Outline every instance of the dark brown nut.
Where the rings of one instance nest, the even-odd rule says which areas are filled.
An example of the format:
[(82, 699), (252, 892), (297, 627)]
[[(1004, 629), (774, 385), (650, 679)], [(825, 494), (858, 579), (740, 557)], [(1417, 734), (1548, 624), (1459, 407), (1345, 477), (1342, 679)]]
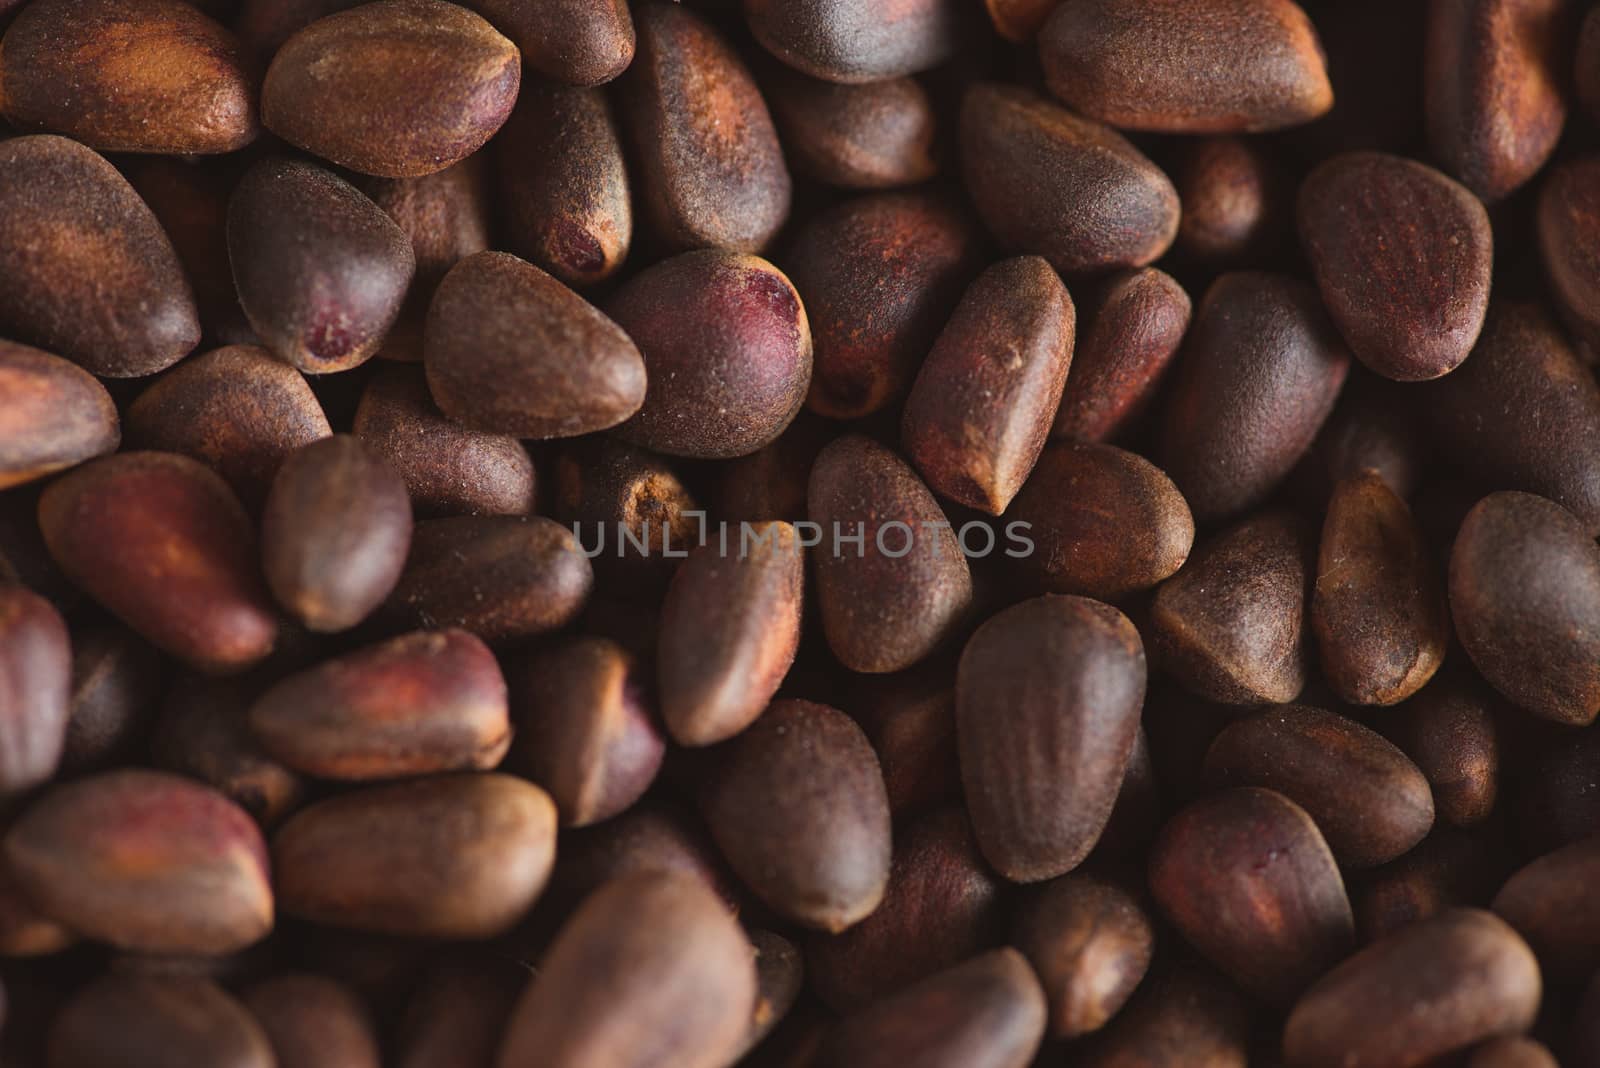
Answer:
[(885, 674), (907, 668), (929, 655), (952, 634), (972, 602), (972, 577), (960, 541), (930, 492), (903, 460), (865, 437), (851, 435), (837, 439), (823, 450), (812, 469), (808, 493), (809, 520), (821, 529), (814, 566), (823, 631), (836, 658), (851, 671)]
[(985, 864), (964, 811), (953, 804), (928, 812), (896, 835), (888, 885), (881, 905), (857, 925), (837, 935), (814, 935), (807, 944), (807, 980), (827, 1004), (842, 1012), (850, 1012), (889, 996), (917, 981), (992, 947), (998, 939), (1002, 886)]
[(691, 878), (663, 873), (640, 873), (613, 881), (591, 895), (568, 920), (514, 1010), (499, 1056), (500, 1068), (546, 1063), (576, 1068), (707, 1068), (728, 1063), (744, 1041), (756, 1001), (756, 974), (750, 943), (720, 900)]
[(176, 1068), (204, 1065), (214, 1068), (275, 1068), (277, 1064), (265, 1031), (245, 1007), (209, 980), (191, 977), (163, 977), (114, 970), (78, 992), (59, 1013), (50, 1028), (49, 1059), (50, 1068), (120, 1068), (135, 1064), (148, 1068)]
[(1261, 140), (1230, 136), (1199, 138), (1185, 146), (1172, 174), (1183, 208), (1174, 250), (1189, 263), (1215, 267), (1241, 267), (1275, 254), (1292, 211), (1293, 189), (1287, 172)]
[(1120, 437), (1146, 409), (1163, 373), (1177, 354), (1191, 317), (1191, 298), (1173, 278), (1154, 268), (1125, 272), (1111, 280), (1099, 300), (1089, 308), (1051, 436), (1099, 443)]
[(1298, 229), (1326, 307), (1357, 358), (1378, 374), (1400, 381), (1432, 380), (1455, 369), (1473, 349), (1487, 313), (1494, 242), (1486, 209), (1469, 190), (1424, 164), (1382, 153), (1356, 152), (1333, 157), (1314, 170), (1301, 185), (1297, 209)]
[(6, 32), (0, 51), (0, 114), (22, 130), (61, 133), (102, 152), (140, 152), (188, 155), (232, 152), (252, 142), (259, 133), (255, 106), (256, 74), (235, 37), (191, 4), (172, 0), (45, 0), (30, 4)]
[(1427, 137), (1432, 153), (1446, 170), (1489, 203), (1500, 199), (1524, 183), (1542, 167), (1558, 143), (1566, 117), (1571, 16), (1562, 0), (1440, 0), (1429, 5), (1423, 64), (1424, 111)]
[(1511, 876), (1494, 898), (1492, 909), (1526, 939), (1538, 957), (1545, 974), (1554, 981), (1586, 978), (1600, 968), (1600, 912), (1593, 907), (1593, 888), (1600, 873), (1600, 839), (1589, 839), (1541, 856)]
[(557, 458), (555, 515), (569, 525), (603, 577), (637, 595), (639, 589), (658, 591), (666, 586), (677, 558), (698, 543), (702, 515), (688, 488), (660, 457), (607, 436), (586, 438), (563, 449)]
[[(1138, 454), (1108, 445), (1065, 441), (1048, 447), (1007, 513), (1008, 520), (1027, 525), (1026, 534), (1035, 547), (1019, 564), (1032, 580), (1052, 592), (1078, 594), (1111, 600), (1154, 587), (1179, 571), (1188, 557), (1194, 542), (1194, 522), (1183, 496), (1164, 473)], [(1141, 533), (1129, 538), (1131, 529)]]
[(1392, 705), (1418, 692), (1443, 662), (1450, 631), (1442, 578), (1404, 501), (1372, 470), (1340, 481), (1335, 487), (1322, 530), (1317, 573), (1310, 608), (1310, 622), (1318, 644), (1325, 681), (1343, 701), (1358, 705)]
[(1397, 728), (1397, 741), (1428, 778), (1434, 798), (1437, 816), (1441, 822), (1464, 828), (1483, 822), (1493, 812), (1499, 792), (1501, 755), (1492, 699), (1483, 683), (1466, 678), (1466, 672), (1450, 672), (1426, 686), (1401, 709), (1402, 721)]
[(773, 122), (753, 78), (736, 51), (713, 27), (678, 4), (651, 2), (637, 9), (638, 53), (621, 86), (621, 113), (631, 136), (642, 204), (659, 238), (677, 248), (715, 247), (741, 252), (760, 252), (789, 216), (792, 185)]
[(190, 780), (159, 772), (126, 768), (55, 787), (26, 809), (4, 838), (4, 860), (16, 884), (45, 912), (82, 934), (136, 952), (219, 954), (238, 950), (263, 938), (272, 928), (274, 909), (265, 845), (251, 817), (221, 795)]
[(126, 756), (148, 725), (163, 683), (163, 666), (159, 653), (122, 626), (110, 623), (82, 630), (72, 636), (73, 654), (70, 707), (61, 756), (61, 767), (68, 775), (99, 768)]
[(802, 226), (781, 261), (805, 300), (815, 338), (816, 365), (807, 404), (812, 411), (832, 419), (859, 418), (889, 406), (908, 387), (970, 276), (978, 240), (964, 215), (942, 198), (924, 193), (859, 196), (824, 212)]
[(1333, 408), (1349, 368), (1350, 355), (1311, 286), (1285, 276), (1253, 272), (1221, 275), (1204, 296), (1173, 375), (1157, 458), (1184, 494), (1197, 519), (1204, 522), (1232, 516), (1261, 502), (1307, 451)]
[(474, 155), (447, 169), (429, 175), (399, 179), (367, 178), (359, 184), (364, 193), (395, 221), (411, 242), (416, 269), (398, 320), (384, 340), (379, 356), (412, 363), (422, 360), (422, 336), (426, 313), (440, 281), (459, 261), (490, 248), (491, 202), (483, 156)]
[(1056, 5), (1057, 0), (985, 0), (985, 7), (997, 32), (1006, 39), (1014, 43), (1025, 43), (1038, 32)]
[(510, 1013), (528, 978), (527, 966), (489, 953), (468, 953), (445, 959), (422, 978), (409, 999), (393, 1052), (395, 1068), (493, 1068), (496, 1052)]
[(1169, 178), (1115, 130), (1078, 116), (1023, 88), (979, 83), (967, 91), (960, 115), (960, 147), (966, 187), (991, 233), (1008, 249), (1042, 254), (1062, 273), (1081, 273), (1150, 264), (1168, 250), (1176, 235), (1180, 213), (1177, 193)]
[(959, 794), (960, 784), (956, 737), (953, 672), (946, 664), (930, 664), (895, 675), (860, 676), (846, 703), (872, 743), (879, 758), (892, 811), (898, 815)]
[(1051, 1037), (1070, 1040), (1099, 1030), (1122, 1009), (1144, 978), (1152, 958), (1155, 935), (1153, 922), (1137, 898), (1119, 883), (1089, 872), (1073, 872), (1039, 886), (1023, 904), (1011, 942), (1029, 959), (1041, 981), (1049, 1008)]
[(39, 501), (39, 522), (53, 559), (74, 582), (153, 644), (203, 669), (221, 672), (241, 669), (261, 660), (274, 648), (278, 624), (259, 573), (253, 529), (242, 507), (222, 478), (194, 460), (176, 454), (135, 452), (98, 459), (51, 484)]
[(248, 508), (259, 511), (281, 462), (293, 451), (332, 434), (326, 414), (302, 375), (261, 347), (234, 344), (183, 361), (146, 388), (127, 409), (126, 435), (129, 448), (181, 453), (200, 461), (224, 477)]
[(636, 415), (615, 432), (622, 440), (670, 455), (720, 459), (747, 455), (774, 441), (798, 414), (811, 383), (813, 343), (807, 313), (793, 284), (778, 268), (759, 258), (715, 249), (684, 253), (636, 275), (606, 302), (605, 309), (638, 345), (650, 384)]
[(395, 367), (382, 369), (368, 384), (356, 412), (353, 432), (361, 442), (399, 471), (418, 517), (470, 514), (495, 515), (523, 515), (533, 510), (537, 474), (525, 447), (514, 437), (470, 430), (446, 418), (435, 406), (420, 370)]
[(498, 764), (511, 742), (506, 683), (491, 651), (477, 638), (463, 630), (417, 632), (343, 656), (281, 680), (254, 702), (249, 713), (251, 731), (268, 753), (290, 767), (315, 777), (340, 780), (388, 779), (459, 770), (487, 770)]
[(1380, 735), (1343, 716), (1304, 705), (1287, 705), (1255, 714), (1226, 727), (1210, 746), (1205, 759), (1206, 778), (1220, 786), (1256, 786), (1278, 791), (1310, 814), (1336, 858), (1347, 868), (1365, 868), (1383, 864), (1406, 853), (1426, 836), (1434, 822), (1434, 806), (1428, 781), (1403, 752)]
[(1070, 296), (1047, 260), (1030, 256), (1006, 260), (989, 268), (970, 286), (919, 371), (904, 409), (901, 438), (908, 456), (935, 491), (959, 503), (993, 515), (1002, 514), (1028, 478), (1048, 438), (1072, 359), (1077, 314)]
[(173, 364), (194, 348), (202, 336), (194, 299), (175, 251), (157, 219), (115, 168), (91, 150), (65, 138), (41, 135), (0, 141), (0, 274), (7, 282), (0, 290), (0, 330), (16, 340), (54, 352), (103, 377), (123, 378), (150, 375)]
[(461, 627), (488, 641), (530, 637), (558, 629), (577, 617), (593, 585), (593, 570), (572, 531), (549, 519), (538, 517), (485, 516), (427, 520), (416, 525), (405, 571), (382, 612), (405, 627)]
[[(347, 370), (371, 358), (397, 317), (416, 266), (410, 239), (391, 218), (350, 184), (324, 168), (298, 160), (268, 159), (251, 168), (234, 192), (228, 208), (227, 235), (231, 264), (241, 303), (254, 331), (277, 357), (306, 373), (319, 374)], [(385, 4), (412, 0), (384, 0)]]
[(427, 316), (423, 346), (428, 385), (433, 398), (446, 415), (472, 429), (538, 439), (576, 436), (607, 429), (628, 420), (646, 400), (646, 366), (633, 342), (620, 326), (544, 271), (510, 254), (490, 251), (470, 256), (452, 269), (437, 289)]
[(442, 0), (381, 0), (322, 18), (294, 34), (275, 54), (261, 91), (262, 124), (293, 145), (356, 172), (384, 177), (414, 177), (441, 171), (475, 152), (500, 128), (510, 114), (519, 89), (521, 66), (518, 49), (477, 14)]
[(806, 176), (829, 185), (852, 189), (883, 189), (916, 184), (933, 177), (939, 167), (934, 152), (936, 120), (930, 96), (915, 79), (904, 77), (862, 85), (842, 85), (812, 78), (781, 64), (769, 64), (760, 71), (760, 81), (794, 167)]
[(1181, 963), (1170, 965), (1141, 984), (1133, 999), (1083, 1051), (1082, 1068), (1153, 1068), (1164, 1065), (1192, 1065), (1201, 1068), (1245, 1068), (1250, 1061), (1250, 1015), (1248, 1002), (1228, 981), (1210, 969), (1180, 958)]
[[(1600, 255), (1600, 204), (1594, 191), (1600, 176), (1600, 159), (1587, 157), (1553, 168), (1539, 195), (1536, 226), (1542, 262), (1551, 293), (1565, 322), (1576, 336), (1587, 358), (1600, 347), (1600, 288), (1588, 266)], [(1590, 16), (1585, 25), (1593, 25), (1600, 41), (1600, 19)]]
[(1002, 875), (1015, 882), (1034, 882), (1059, 876), (1080, 864), (1099, 839), (1114, 805), (1135, 742), (1146, 686), (1145, 656), (1138, 632), (1124, 615), (1108, 605), (1083, 598), (1048, 595), (1021, 603), (994, 616), (973, 634), (961, 656), (956, 693), (957, 732), (967, 805), (983, 854)]
[(266, 581), (280, 604), (311, 630), (322, 632), (344, 630), (357, 624), (384, 601), (397, 582), (405, 564), (412, 531), (411, 507), (401, 475), (372, 449), (350, 435), (336, 435), (298, 449), (284, 460), (267, 498), (262, 522), (262, 549)]
[(675, 741), (686, 746), (710, 745), (733, 737), (756, 719), (778, 690), (793, 663), (799, 646), (803, 607), (804, 554), (796, 528), (782, 521), (741, 526), (739, 546), (709, 543), (691, 552), (675, 573), (662, 605), (656, 673), (662, 716)]
[(619, 131), (604, 93), (598, 90), (528, 86), (522, 91), (517, 108), (494, 144), (504, 237), (511, 249), (574, 288), (605, 281), (621, 267), (631, 248), (634, 224), (629, 182)]
[(737, 896), (711, 839), (689, 812), (656, 799), (644, 799), (616, 818), (562, 835), (559, 855), (548, 894), (552, 907), (546, 912), (572, 908), (601, 886), (623, 876), (645, 872), (673, 873), (697, 879), (732, 909)]
[(1284, 1035), (1285, 1062), (1290, 1068), (1414, 1066), (1491, 1037), (1521, 1032), (1531, 1025), (1538, 1010), (1542, 987), (1538, 964), (1522, 938), (1493, 914), (1474, 909), (1453, 909), (1405, 929), (1361, 951), (1332, 970), (1301, 998), (1289, 1016)]
[(1539, 307), (1525, 304), (1494, 304), (1472, 357), (1455, 372), (1425, 386), (1412, 399), (1413, 410), (1420, 410), (1441, 454), (1470, 459), (1471, 475), (1499, 488), (1517, 489), (1547, 497), (1577, 514), (1591, 534), (1600, 533), (1600, 391), (1591, 372), (1577, 358), (1564, 336)]
[(150, 740), (151, 757), (157, 766), (203, 781), (249, 812), (263, 826), (272, 827), (301, 803), (307, 784), (294, 772), (265, 753), (249, 729), (248, 710), (259, 685), (245, 678), (215, 679), (186, 675), (174, 686), (161, 707)]
[(864, 1068), (888, 1068), (909, 1063), (931, 1068), (1023, 1068), (1030, 1064), (1044, 1036), (1047, 1014), (1044, 994), (1027, 960), (1015, 950), (1003, 947), (937, 973), (843, 1021), (826, 1039), (816, 1063)]
[(1600, 552), (1581, 521), (1559, 505), (1532, 494), (1502, 491), (1485, 498), (1467, 516), (1453, 545), (1449, 573), (1450, 604), (1459, 640), (1484, 678), (1509, 700), (1533, 714), (1562, 723), (1587, 726), (1600, 712)]
[(67, 360), (27, 346), (0, 340), (0, 490), (36, 480), (117, 449), (121, 436), (117, 410), (108, 392), (93, 376)]
[(645, 696), (639, 670), (624, 649), (604, 638), (583, 638), (542, 651), (525, 661), (513, 680), (512, 699), (518, 739), (509, 764), (546, 789), (555, 801), (563, 827), (582, 827), (611, 818), (631, 807), (653, 782), (664, 757), (665, 741)]
[(758, 929), (746, 931), (755, 953), (757, 993), (752, 1017), (741, 1046), (746, 1053), (757, 1046), (784, 1020), (799, 998), (804, 988), (805, 964), (803, 954), (792, 942), (772, 932)]
[(1189, 690), (1208, 700), (1231, 704), (1285, 703), (1294, 700), (1305, 686), (1309, 655), (1305, 643), (1305, 610), (1311, 570), (1311, 538), (1299, 520), (1285, 513), (1269, 512), (1242, 522), (1201, 546), (1182, 570), (1158, 589), (1150, 614), (1151, 641), (1157, 660)]
[(1048, 18), (1039, 35), (1040, 56), (1050, 91), (1078, 112), (1121, 128), (1176, 133), (1260, 132), (1304, 124), (1327, 113), (1335, 103), (1321, 44), (1309, 17), (1292, 0), (1201, 0), (1180, 5), (1147, 5), (1135, 0), (1067, 0)]
[(891, 865), (890, 816), (880, 768), (866, 737), (848, 717), (834, 709), (805, 701), (778, 701), (733, 742), (704, 792), (703, 805), (708, 826), (726, 860), (745, 885), (782, 917), (808, 927), (836, 933), (858, 923), (876, 909), (884, 897)]
[(1354, 919), (1335, 859), (1310, 816), (1294, 802), (1271, 790), (1243, 787), (1212, 795), (1183, 808), (1164, 828), (1149, 858), (1149, 885), (1159, 908), (1189, 942), (1255, 997), (1274, 1005), (1289, 1003), (1354, 947)]
[(71, 710), (72, 652), (65, 622), (48, 601), (24, 587), (0, 584), (0, 795), (17, 795), (51, 779), (60, 760)]
[(966, 22), (960, 4), (949, 0), (918, 0), (888, 5), (854, 5), (836, 0), (743, 0), (742, 6), (751, 31), (764, 47), (792, 67), (823, 80), (844, 83), (877, 82), (930, 69), (956, 54)]
[(243, 993), (243, 1002), (260, 1023), (275, 1053), (277, 1068), (380, 1068), (379, 1038), (373, 1022), (358, 997), (340, 982), (309, 973), (284, 973), (252, 985)]
[(1503, 1037), (1491, 1040), (1475, 1048), (1465, 1062), (1466, 1068), (1559, 1068), (1559, 1064), (1546, 1046), (1532, 1039), (1521, 1037)]
[(1352, 887), (1352, 901), (1362, 942), (1373, 942), (1449, 908), (1486, 905), (1511, 870), (1511, 864), (1494, 841), (1449, 828), (1439, 828), (1415, 848), (1393, 862), (1363, 874)]
[(554, 859), (557, 811), (546, 793), (534, 785), (501, 773), (447, 775), (366, 788), (318, 802), (293, 815), (272, 838), (272, 857), (280, 907), (286, 913), (318, 923), (364, 931), (423, 938), (482, 939), (502, 934), (520, 920), (544, 889)]

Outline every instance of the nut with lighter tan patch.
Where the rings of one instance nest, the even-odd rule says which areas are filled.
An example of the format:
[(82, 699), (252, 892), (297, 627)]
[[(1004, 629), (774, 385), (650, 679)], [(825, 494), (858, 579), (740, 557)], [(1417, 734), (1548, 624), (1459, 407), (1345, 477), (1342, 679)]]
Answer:
[(134, 952), (218, 955), (241, 949), (265, 937), (273, 927), (274, 903), (265, 844), (252, 818), (221, 795), (184, 777), (126, 768), (54, 787), (29, 805), (4, 836), (4, 860), (13, 879), (39, 907), (84, 935)]
[(51, 134), (0, 141), (0, 274), (7, 282), (0, 290), (0, 329), (13, 339), (61, 355), (97, 375), (116, 378), (144, 377), (171, 366), (194, 348), (202, 336), (193, 294), (172, 243), (147, 205), (108, 161), (79, 143)]
[(30, 4), (6, 32), (0, 51), (0, 113), (21, 129), (63, 133), (99, 151), (196, 155), (237, 151), (255, 140), (259, 132), (256, 103), (258, 74), (236, 37), (192, 5), (178, 0), (44, 0)]
[(992, 266), (971, 285), (920, 369), (903, 412), (902, 436), (908, 456), (935, 491), (961, 504), (995, 515), (1003, 514), (1032, 471), (1048, 438), (1071, 363), (1076, 325), (1075, 307), (1055, 271), (1041, 257), (1019, 257)]
[[(221, 673), (240, 670), (266, 657), (276, 643), (278, 624), (258, 568), (253, 528), (237, 498), (218, 475), (192, 459), (169, 453), (135, 452), (106, 457), (79, 468), (50, 486), (39, 501), (39, 524), (52, 557), (73, 581), (150, 642), (202, 669)], [(117, 531), (116, 540), (107, 542), (106, 531)]]
[(1323, 837), (1307, 812), (1282, 795), (1267, 789), (1241, 788), (1213, 794), (1182, 809), (1167, 824), (1148, 858), (1151, 891), (1161, 911), (1189, 943), (1256, 997), (1276, 1006), (1288, 1003), (1351, 951), (1355, 938), (1353, 915), (1341, 874)]
[(642, 205), (657, 235), (670, 246), (685, 249), (710, 247), (742, 252), (760, 252), (788, 217), (793, 186), (772, 119), (755, 81), (732, 45), (709, 22), (679, 4), (651, 1), (636, 10), (637, 55), (619, 86), (620, 110), (631, 138)]
[(365, 788), (320, 801), (296, 813), (277, 831), (272, 842), (273, 867), (282, 911), (317, 923), (400, 936), (439, 939), (484, 939), (505, 933), (525, 915), (544, 889), (555, 856), (556, 808), (544, 790), (522, 780), (499, 773), (460, 773)]
[(0, 490), (30, 482), (116, 449), (121, 441), (120, 421), (112, 398), (94, 377), (66, 359), (23, 345), (0, 340)]
[(593, 285), (612, 277), (623, 265), (632, 245), (634, 228), (633, 198), (618, 124), (607, 96), (599, 89), (525, 86), (512, 117), (493, 143), (505, 237), (511, 250), (573, 287)]
[(637, 802), (655, 779), (662, 762), (666, 744), (644, 685), (646, 680), (630, 656), (612, 641), (598, 638), (580, 638), (545, 649), (525, 660), (512, 675), (511, 697), (517, 732), (509, 765), (549, 791), (556, 804), (563, 827), (583, 827), (615, 817)]
[(444, 170), (482, 147), (509, 117), (521, 82), (521, 58), (517, 48), (484, 19), (461, 6), (441, 0), (380, 0), (320, 18), (288, 39), (273, 57), (261, 90), (262, 124), (291, 144), (353, 171), (384, 177), (414, 177)]
[(418, 632), (340, 657), (281, 680), (254, 702), (249, 714), (251, 730), (267, 752), (289, 766), (314, 777), (339, 780), (390, 779), (449, 771), (490, 769), (499, 763), (511, 741), (505, 682), (493, 654), (481, 640), (462, 630)]

